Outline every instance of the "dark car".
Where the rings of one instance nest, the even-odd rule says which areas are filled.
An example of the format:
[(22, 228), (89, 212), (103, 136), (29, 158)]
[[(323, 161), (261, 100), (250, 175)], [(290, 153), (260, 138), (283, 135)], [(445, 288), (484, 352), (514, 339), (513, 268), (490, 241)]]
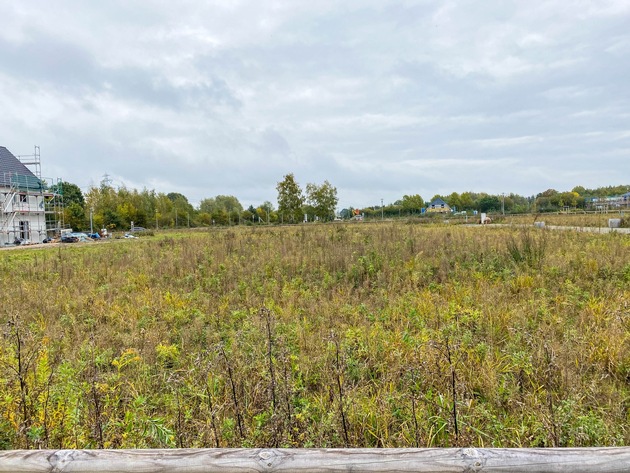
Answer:
[(63, 235), (60, 241), (63, 243), (75, 243), (79, 242), (79, 238), (75, 236), (69, 235)]

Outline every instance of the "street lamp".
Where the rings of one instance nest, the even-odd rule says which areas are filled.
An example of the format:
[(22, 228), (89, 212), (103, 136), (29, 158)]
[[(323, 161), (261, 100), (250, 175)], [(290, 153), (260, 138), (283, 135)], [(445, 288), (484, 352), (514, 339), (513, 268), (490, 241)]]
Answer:
[(505, 215), (505, 193), (502, 193), (502, 214)]
[(93, 208), (90, 208), (90, 226), (91, 230), (89, 231), (93, 234), (94, 233), (93, 228)]
[(383, 202), (383, 198), (381, 198), (381, 219), (383, 222), (384, 218), (384, 213)]

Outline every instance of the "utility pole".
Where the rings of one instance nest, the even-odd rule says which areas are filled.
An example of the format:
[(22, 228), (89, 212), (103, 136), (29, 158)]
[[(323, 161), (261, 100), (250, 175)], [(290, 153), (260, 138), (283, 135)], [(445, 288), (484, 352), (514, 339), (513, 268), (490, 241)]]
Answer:
[(156, 230), (158, 230), (158, 211), (159, 210), (155, 209), (155, 218), (156, 226)]
[(505, 193), (502, 193), (502, 214), (505, 215)]
[(93, 208), (90, 208), (90, 231), (92, 235), (94, 233), (93, 228)]
[(384, 218), (384, 213), (383, 202), (383, 198), (381, 198), (381, 219), (383, 222)]

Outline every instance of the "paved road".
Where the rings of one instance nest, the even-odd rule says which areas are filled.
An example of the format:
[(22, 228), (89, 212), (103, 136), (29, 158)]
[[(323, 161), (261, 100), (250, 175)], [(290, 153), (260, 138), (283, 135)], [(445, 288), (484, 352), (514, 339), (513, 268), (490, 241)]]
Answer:
[[(630, 234), (630, 228), (619, 228), (597, 227), (585, 227), (563, 226), (545, 225), (545, 229), (553, 230), (570, 231), (593, 233), (609, 233), (613, 232), (625, 234)], [(533, 227), (533, 225), (505, 224), (486, 224), (485, 227), (518, 227), (520, 228)], [(480, 224), (469, 225), (468, 226), (482, 227)]]

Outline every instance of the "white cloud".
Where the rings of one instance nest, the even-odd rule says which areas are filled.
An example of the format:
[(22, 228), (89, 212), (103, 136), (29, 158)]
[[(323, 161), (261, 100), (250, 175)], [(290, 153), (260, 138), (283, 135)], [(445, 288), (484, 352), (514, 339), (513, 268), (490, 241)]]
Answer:
[(534, 143), (541, 143), (545, 139), (540, 136), (523, 136), (519, 137), (498, 138), (474, 140), (470, 143), (485, 148), (502, 148), (507, 147), (522, 146)]

